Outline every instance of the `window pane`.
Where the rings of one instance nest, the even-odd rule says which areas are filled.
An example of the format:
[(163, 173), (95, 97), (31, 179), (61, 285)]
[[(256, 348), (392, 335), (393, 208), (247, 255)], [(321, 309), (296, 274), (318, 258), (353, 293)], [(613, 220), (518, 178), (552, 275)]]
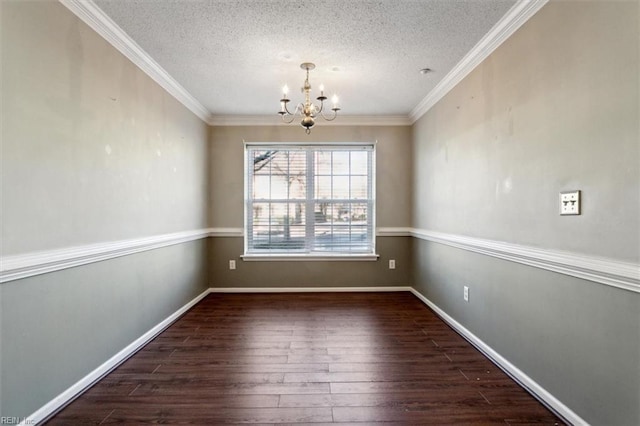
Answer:
[(272, 150), (261, 150), (257, 151), (253, 151), (253, 155), (251, 156), (253, 167), (253, 174), (270, 174), (270, 164), (277, 152), (278, 151)]
[(365, 250), (368, 245), (368, 237), (367, 230), (366, 226), (355, 226), (351, 228), (350, 241), (350, 248), (353, 250)]
[(329, 211), (331, 222), (337, 223), (338, 222), (349, 222), (349, 215), (350, 211), (348, 203), (332, 203), (330, 211)]
[(300, 151), (277, 151), (277, 154), (273, 155), (270, 165), (271, 181), (271, 198), (283, 200), (288, 199), (303, 199), (307, 196), (305, 194), (306, 184), (306, 156), (304, 152)]
[(271, 212), (269, 203), (254, 203), (252, 207), (253, 219), (253, 229), (250, 237), (253, 241), (253, 244), (261, 244), (268, 243), (271, 233), (277, 231), (276, 229), (272, 229)]
[(306, 197), (306, 179), (303, 177), (297, 176), (295, 177), (290, 177), (289, 186), (289, 199), (297, 199), (304, 200)]
[(272, 203), (269, 208), (268, 220), (263, 219), (258, 224), (254, 219), (253, 248), (260, 250), (274, 250), (283, 251), (304, 249), (305, 245), (305, 207), (303, 203)]
[(353, 226), (354, 225), (358, 224), (362, 225), (366, 225), (368, 218), (368, 205), (364, 203), (359, 203), (355, 204), (352, 204), (350, 214), (351, 214), (350, 218)]
[(253, 219), (254, 225), (268, 225), (270, 220), (270, 210), (269, 203), (253, 203)]
[(332, 246), (332, 231), (331, 233), (332, 226), (322, 225), (320, 226), (316, 226), (314, 232), (314, 248), (317, 249), (325, 250)]
[(350, 151), (334, 151), (332, 161), (333, 159), (333, 164), (332, 171), (334, 175), (349, 175), (349, 170), (350, 162), (349, 164)]
[(269, 175), (260, 174), (262, 175), (255, 175), (253, 179), (253, 183), (252, 187), (253, 191), (253, 199), (270, 199), (270, 182), (271, 180)]
[(333, 185), (332, 198), (337, 199), (349, 199), (349, 176), (333, 176)]
[(332, 197), (331, 192), (331, 176), (316, 176), (315, 181), (315, 193), (316, 191), (315, 199), (327, 199)]
[(316, 228), (315, 232), (314, 249), (320, 251), (342, 251), (341, 247), (343, 247), (348, 240), (348, 234), (337, 232), (335, 227), (331, 226), (321, 226)]
[(287, 176), (275, 174), (270, 177), (271, 179), (271, 188), (270, 199), (287, 199), (288, 191), (288, 185)]
[(331, 204), (327, 202), (321, 202), (315, 204), (314, 215), (314, 220), (316, 225), (321, 224), (330, 223), (331, 221), (330, 212), (331, 214)]
[(332, 156), (330, 151), (317, 151), (315, 155), (316, 175), (331, 175), (331, 158)]
[(367, 176), (351, 176), (351, 186), (350, 199), (368, 199), (368, 181)]
[(287, 214), (285, 217), (291, 225), (300, 225), (304, 226), (306, 221), (305, 208), (305, 202), (300, 202), (298, 203), (291, 203), (287, 204)]
[(355, 151), (351, 153), (351, 169), (350, 171), (351, 175), (368, 175), (368, 157), (369, 153), (366, 151)]

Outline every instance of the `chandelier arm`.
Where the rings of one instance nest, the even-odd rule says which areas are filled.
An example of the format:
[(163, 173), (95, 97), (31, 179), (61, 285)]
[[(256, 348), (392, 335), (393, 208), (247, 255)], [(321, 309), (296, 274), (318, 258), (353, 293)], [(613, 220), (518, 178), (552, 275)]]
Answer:
[[(286, 112), (286, 115), (295, 115), (297, 109), (296, 107), (296, 111), (292, 112), (288, 110), (288, 101), (286, 102), (284, 102), (284, 112)], [(282, 103), (282, 100), (281, 101)]]
[(295, 115), (290, 114), (288, 115), (292, 118), (289, 120), (285, 119), (285, 115), (282, 115), (282, 121), (287, 124), (288, 124), (292, 123), (295, 119), (296, 118)]
[[(296, 118), (296, 113), (297, 115), (300, 111), (303, 103), (299, 103), (296, 107), (296, 109), (292, 112), (289, 111), (285, 103), (285, 110), (287, 114), (281, 114), (283, 122), (287, 124), (289, 124), (293, 122)], [(289, 116), (292, 118), (289, 120), (285, 119), (285, 116)]]
[(339, 108), (334, 108), (332, 109), (333, 113), (333, 116), (329, 118), (323, 113), (321, 114), (324, 120), (328, 121), (332, 121), (336, 119), (337, 118), (337, 114), (339, 110)]
[(288, 116), (289, 115), (295, 115), (295, 111), (293, 112), (289, 111), (287, 106), (286, 104), (284, 109)]

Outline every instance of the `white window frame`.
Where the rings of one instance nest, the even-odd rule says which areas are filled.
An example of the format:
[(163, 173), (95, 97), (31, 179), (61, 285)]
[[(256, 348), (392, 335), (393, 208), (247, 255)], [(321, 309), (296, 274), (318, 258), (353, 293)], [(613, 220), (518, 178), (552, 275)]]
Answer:
[[(379, 256), (376, 252), (376, 228), (375, 224), (376, 208), (376, 142), (323, 142), (313, 143), (291, 142), (244, 142), (244, 225), (244, 254), (240, 257), (246, 261), (376, 261)], [(334, 147), (338, 148), (361, 147), (371, 147), (372, 158), (370, 175), (371, 179), (371, 198), (368, 200), (371, 204), (370, 214), (371, 240), (372, 251), (366, 253), (330, 252), (282, 253), (254, 253), (249, 252), (249, 237), (248, 233), (250, 216), (254, 213), (249, 210), (250, 190), (248, 168), (254, 166), (248, 163), (247, 149), (252, 148), (262, 148), (291, 150), (297, 147)], [(313, 227), (314, 215), (313, 211), (307, 211), (307, 227)], [(313, 171), (309, 169), (307, 180)], [(307, 190), (313, 195), (313, 187)]]

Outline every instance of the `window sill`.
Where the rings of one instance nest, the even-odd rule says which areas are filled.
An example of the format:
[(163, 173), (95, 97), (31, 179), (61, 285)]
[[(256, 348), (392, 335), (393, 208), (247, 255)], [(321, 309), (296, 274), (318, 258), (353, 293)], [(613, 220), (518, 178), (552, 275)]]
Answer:
[(245, 261), (377, 261), (380, 255), (376, 254), (346, 254), (324, 255), (320, 255), (314, 254), (310, 255), (300, 254), (246, 254), (239, 257)]

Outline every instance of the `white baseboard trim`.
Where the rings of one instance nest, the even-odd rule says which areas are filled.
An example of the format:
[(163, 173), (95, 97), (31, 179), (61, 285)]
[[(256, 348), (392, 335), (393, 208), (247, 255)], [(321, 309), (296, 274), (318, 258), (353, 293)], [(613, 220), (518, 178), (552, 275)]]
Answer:
[(19, 425), (31, 425), (41, 423), (71, 402), (87, 389), (133, 355), (141, 348), (149, 342), (210, 293), (209, 288), (155, 326), (109, 359), (101, 365), (67, 389), (31, 415), (23, 420)]
[(433, 310), (449, 325), (486, 356), (495, 364), (546, 406), (572, 425), (588, 425), (588, 423), (522, 371), (493, 349), (436, 305), (415, 289), (411, 287), (410, 291), (427, 306)]
[(640, 293), (640, 264), (592, 256), (579, 253), (533, 247), (498, 241), (439, 232), (423, 229), (411, 229), (411, 235), (419, 239), (446, 245), (469, 251), (551, 271), (610, 286), (634, 292)]
[(209, 289), (211, 293), (292, 293), (333, 292), (403, 292), (412, 291), (412, 287), (408, 286), (388, 286), (376, 287), (373, 286), (369, 287), (268, 287), (249, 287), (245, 288), (241, 287), (221, 287), (215, 288), (213, 287)]

